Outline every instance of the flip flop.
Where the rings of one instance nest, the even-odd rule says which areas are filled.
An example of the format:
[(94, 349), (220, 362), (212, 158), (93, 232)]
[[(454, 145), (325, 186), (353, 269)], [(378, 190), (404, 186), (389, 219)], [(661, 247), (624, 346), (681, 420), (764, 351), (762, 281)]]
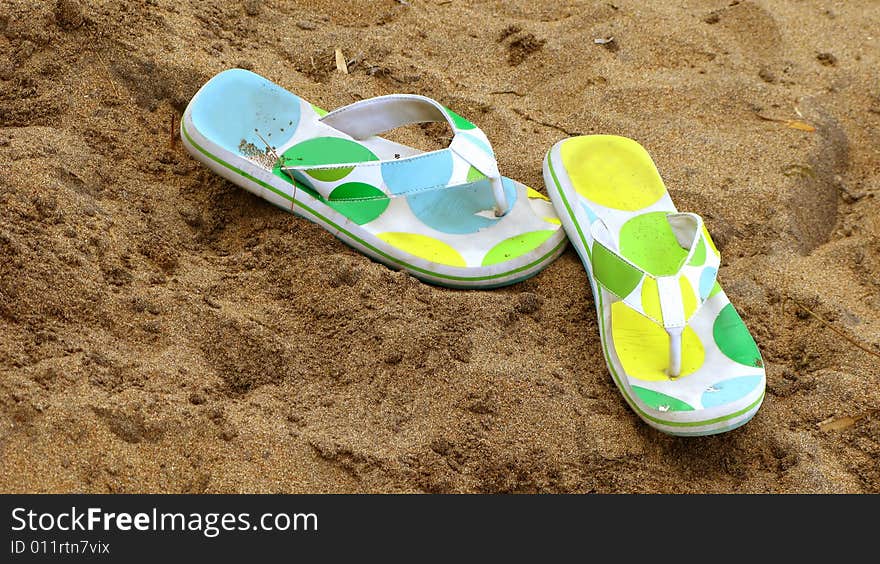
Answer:
[[(561, 253), (567, 240), (549, 199), (534, 190), (500, 175), (494, 153), (484, 133), (470, 122), (429, 98), (413, 95), (389, 95), (360, 101), (327, 113), (264, 78), (242, 69), (224, 70), (205, 84), (191, 100), (181, 121), (181, 138), (190, 153), (218, 174), (279, 207), (317, 223), (349, 245), (392, 268), (403, 269), (428, 282), (459, 288), (483, 288), (509, 285), (538, 273)], [(398, 127), (423, 122), (446, 122), (453, 132), (451, 144), (443, 150), (424, 152), (377, 136)]]
[(631, 408), (650, 426), (672, 435), (708, 435), (724, 432), (745, 424), (753, 417), (764, 399), (765, 372), (761, 355), (749, 331), (716, 280), (721, 257), (699, 215), (677, 211), (648, 152), (635, 141), (619, 136), (596, 135), (571, 138), (556, 144), (544, 160), (544, 176), (547, 189), (573, 245), (586, 268), (594, 294), (604, 355), (611, 375)]

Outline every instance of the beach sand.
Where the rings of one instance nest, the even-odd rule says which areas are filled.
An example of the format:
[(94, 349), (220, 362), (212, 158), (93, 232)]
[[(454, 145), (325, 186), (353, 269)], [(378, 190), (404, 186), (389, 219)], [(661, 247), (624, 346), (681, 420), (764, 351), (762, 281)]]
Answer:
[[(0, 492), (880, 492), (880, 140), (880, 5), (874, 0), (584, 2), (376, 0), (317, 1), (107, 0), (0, 0)], [(739, 430), (709, 438), (675, 438), (658, 433), (637, 419), (614, 386), (602, 358), (593, 301), (584, 269), (572, 249), (534, 279), (494, 291), (457, 291), (434, 287), (368, 260), (317, 226), (282, 211), (213, 174), (189, 156), (176, 134), (181, 113), (196, 90), (215, 73), (234, 66), (251, 69), (325, 109), (381, 94), (408, 92), (431, 96), (481, 125), (495, 146), (502, 172), (545, 193), (540, 166), (548, 147), (571, 134), (610, 133), (634, 137), (651, 152), (680, 210), (702, 214), (722, 253), (721, 283), (755, 336), (767, 363), (768, 393), (755, 419)], [(443, 129), (415, 127), (397, 137), (427, 148), (442, 144)], [(337, 47), (351, 61), (348, 75), (335, 69)], [(869, 350), (859, 349), (804, 309)]]

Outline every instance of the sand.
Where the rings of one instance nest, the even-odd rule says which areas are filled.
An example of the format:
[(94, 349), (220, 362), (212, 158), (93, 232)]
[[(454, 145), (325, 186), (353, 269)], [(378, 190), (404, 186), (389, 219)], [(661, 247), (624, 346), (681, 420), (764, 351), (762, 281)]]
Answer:
[[(529, 1), (199, 1), (0, 0), (0, 492), (880, 492), (880, 181), (880, 7), (875, 0), (533, 2)], [(495, 145), (502, 172), (544, 192), (540, 163), (548, 147), (570, 134), (611, 133), (634, 137), (651, 152), (679, 208), (703, 215), (723, 254), (720, 281), (754, 334), (767, 362), (768, 394), (752, 423), (726, 435), (694, 439), (668, 437), (642, 424), (615, 389), (602, 358), (592, 297), (583, 267), (572, 250), (531, 280), (497, 291), (456, 291), (434, 287), (362, 257), (317, 226), (279, 210), (209, 172), (186, 153), (176, 133), (181, 113), (194, 91), (214, 74), (233, 65), (252, 69), (326, 109), (389, 92), (413, 92), (436, 98), (481, 125)], [(399, 138), (428, 147), (442, 144), (443, 129), (417, 127)], [(801, 309), (796, 301), (875, 354), (861, 350)], [(335, 70), (336, 47), (351, 61), (347, 75)]]

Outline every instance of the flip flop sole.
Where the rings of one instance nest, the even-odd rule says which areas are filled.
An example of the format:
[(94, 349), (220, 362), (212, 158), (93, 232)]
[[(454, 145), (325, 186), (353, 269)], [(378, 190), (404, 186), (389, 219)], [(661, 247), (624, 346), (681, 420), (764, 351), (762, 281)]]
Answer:
[(356, 233), (356, 226), (349, 218), (307, 193), (305, 189), (295, 190), (295, 196), (269, 171), (263, 169), (215, 144), (199, 133), (189, 116), (185, 115), (181, 123), (181, 138), (188, 151), (214, 172), (278, 207), (320, 225), (346, 244), (391, 268), (405, 270), (427, 282), (446, 287), (462, 289), (502, 287), (525, 280), (539, 273), (563, 252), (567, 241), (563, 230), (559, 229), (542, 247), (545, 251), (535, 259), (527, 256), (509, 262), (503, 271), (495, 272), (491, 269), (485, 269), (486, 273), (470, 274), (467, 270), (436, 264), (413, 255), (408, 255), (367, 232)]
[(585, 266), (594, 296), (600, 332), (600, 340), (606, 364), (615, 384), (632, 410), (650, 426), (665, 433), (678, 436), (702, 436), (726, 432), (745, 424), (754, 417), (764, 400), (764, 385), (755, 386), (754, 390), (735, 401), (716, 407), (691, 411), (660, 411), (645, 403), (633, 389), (629, 379), (620, 368), (620, 363), (612, 361), (612, 355), (617, 355), (609, 343), (611, 339), (605, 313), (605, 299), (593, 275), (588, 247), (589, 235), (585, 231), (586, 218), (580, 202), (573, 201), (571, 180), (565, 177), (566, 187), (560, 177), (559, 171), (565, 170), (560, 152), (560, 143), (551, 149), (544, 160), (543, 171), (546, 186), (573, 247)]
[[(444, 222), (455, 214), (457, 207), (448, 210), (450, 197), (425, 195), (409, 197), (395, 208), (384, 194), (372, 201), (357, 194), (349, 201), (325, 201), (297, 179), (295, 186), (286, 174), (245, 156), (234, 150), (236, 132), (242, 131), (242, 145), (248, 126), (237, 123), (234, 128), (212, 113), (208, 132), (201, 131), (205, 111), (199, 121), (195, 115), (199, 90), (181, 120), (181, 137), (188, 151), (215, 172), (276, 206), (305, 218), (325, 228), (340, 240), (375, 260), (395, 269), (404, 270), (429, 283), (455, 288), (490, 288), (514, 284), (537, 274), (562, 253), (567, 239), (554, 214), (547, 198), (509, 179), (504, 180), (527, 205), (519, 207), (516, 218), (497, 221), (477, 218), (470, 223), (488, 225), (492, 229), (448, 230)], [(288, 108), (292, 99), (302, 107), (290, 123), (304, 123), (307, 114), (318, 113), (276, 85), (249, 73), (244, 77), (232, 76), (232, 80), (257, 81), (257, 88), (274, 92)], [(404, 148), (377, 138), (363, 142), (365, 153), (377, 146), (387, 152), (390, 146)], [(208, 82), (202, 90), (209, 89), (211, 104), (221, 104), (218, 88), (225, 79), (221, 77), (211, 93)], [(375, 187), (351, 182), (340, 189), (378, 191)], [(356, 142), (330, 137), (317, 139), (355, 146)], [(534, 217), (524, 223), (527, 227), (517, 229), (518, 222), (526, 217)], [(404, 211), (399, 229), (395, 219), (399, 211)], [(328, 154), (324, 147), (318, 157), (325, 158)]]

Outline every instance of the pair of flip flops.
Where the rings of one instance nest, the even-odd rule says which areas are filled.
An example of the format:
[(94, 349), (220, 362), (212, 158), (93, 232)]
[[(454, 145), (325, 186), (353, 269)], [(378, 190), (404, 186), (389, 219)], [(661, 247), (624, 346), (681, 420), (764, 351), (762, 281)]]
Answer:
[[(563, 140), (550, 150), (544, 162), (544, 178), (550, 198), (500, 174), (488, 137), (472, 123), (432, 99), (415, 95), (392, 95), (363, 100), (328, 113), (254, 73), (235, 69), (220, 73), (203, 86), (191, 101), (181, 122), (181, 137), (190, 153), (220, 175), (281, 208), (311, 220), (371, 258), (432, 283), (457, 288), (490, 288), (511, 284), (537, 274), (562, 253), (569, 239), (585, 265), (594, 294), (604, 355), (614, 381), (633, 410), (651, 426), (673, 435), (708, 435), (730, 430), (751, 420), (764, 398), (765, 377), (761, 356), (750, 333), (716, 281), (720, 256), (699, 216), (676, 209), (648, 153), (633, 140), (614, 136), (585, 136)], [(445, 122), (454, 133), (448, 148), (426, 153), (378, 136), (406, 124)]]

